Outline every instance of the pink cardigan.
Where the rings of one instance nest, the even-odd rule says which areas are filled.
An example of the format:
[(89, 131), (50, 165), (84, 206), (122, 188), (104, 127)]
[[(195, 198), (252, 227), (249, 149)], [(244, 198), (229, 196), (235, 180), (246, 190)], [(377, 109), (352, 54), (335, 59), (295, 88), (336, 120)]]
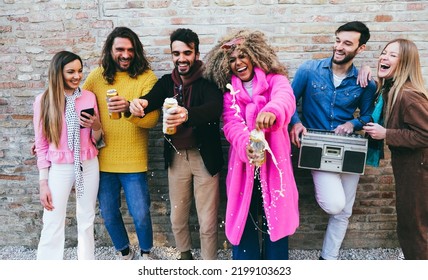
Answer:
[[(276, 115), (276, 121), (273, 127), (265, 132), (265, 137), (278, 164), (279, 171), (268, 151), (266, 161), (260, 168), (260, 173), (263, 197), (263, 204), (266, 217), (271, 241), (276, 241), (286, 236), (293, 234), (299, 225), (298, 194), (293, 172), (291, 158), (291, 146), (287, 128), (291, 117), (295, 111), (296, 107), (294, 95), (288, 80), (285, 76), (274, 74), (265, 74), (260, 68), (255, 68), (255, 75), (253, 81), (253, 95), (252, 99), (243, 87), (241, 80), (235, 76), (232, 76), (232, 86), (235, 91), (240, 91), (236, 95), (236, 104), (233, 103), (231, 92), (226, 92), (224, 96), (224, 109), (223, 116), (225, 137), (230, 144), (228, 167), (228, 172), (226, 180), (227, 196), (226, 223), (226, 236), (233, 245), (238, 245), (242, 236), (248, 214), (252, 194), (254, 175), (254, 166), (250, 165), (246, 155), (246, 146), (249, 142), (249, 133), (255, 126), (256, 117), (259, 112), (270, 112)], [(239, 107), (239, 115), (235, 106)], [(282, 185), (281, 181), (280, 170), (282, 174)]]
[[(34, 115), (33, 120), (35, 135), (35, 142), (37, 158), (37, 165), (40, 170), (51, 166), (51, 162), (56, 163), (73, 163), (74, 161), (73, 151), (70, 150), (67, 145), (67, 129), (65, 119), (63, 116), (63, 122), (59, 147), (57, 147), (52, 143), (48, 143), (42, 132), (40, 119), (41, 111), (41, 100), (42, 94), (39, 94), (36, 98), (33, 107)], [(91, 128), (80, 129), (80, 140), (81, 146), (80, 157), (81, 161), (92, 159), (98, 155), (98, 151), (94, 144), (95, 140), (91, 136)], [(82, 90), (82, 95), (76, 99), (76, 111), (79, 116), (81, 110), (89, 108), (94, 108), (97, 115), (99, 114), (95, 95), (91, 91)]]

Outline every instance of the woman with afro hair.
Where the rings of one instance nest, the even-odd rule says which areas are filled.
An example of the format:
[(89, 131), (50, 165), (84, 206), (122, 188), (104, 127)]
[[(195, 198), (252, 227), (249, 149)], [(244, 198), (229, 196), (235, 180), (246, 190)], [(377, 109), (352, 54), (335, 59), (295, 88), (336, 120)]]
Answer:
[[(287, 77), (287, 70), (279, 61), (273, 48), (268, 44), (264, 34), (258, 31), (240, 30), (223, 38), (206, 56), (206, 68), (204, 74), (206, 78), (214, 82), (224, 91), (223, 128), (225, 136), (230, 145), (228, 161), (228, 171), (226, 181), (227, 204), (226, 213), (226, 235), (233, 247), (233, 259), (241, 260), (256, 259), (283, 260), (288, 258), (288, 236), (293, 235), (299, 224), (298, 194), (293, 172), (291, 158), (291, 146), (288, 131), (288, 125), (296, 107), (294, 95)], [(264, 161), (257, 161), (255, 152), (250, 143), (250, 134), (253, 129), (264, 136), (265, 156)]]

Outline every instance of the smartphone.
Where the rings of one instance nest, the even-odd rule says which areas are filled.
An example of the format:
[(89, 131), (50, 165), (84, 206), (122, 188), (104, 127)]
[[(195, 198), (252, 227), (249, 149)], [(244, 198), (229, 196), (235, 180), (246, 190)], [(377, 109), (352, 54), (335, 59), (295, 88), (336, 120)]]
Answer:
[[(87, 118), (86, 116), (82, 114), (82, 112), (84, 112), (90, 114), (92, 117), (94, 114), (94, 108), (89, 108), (81, 110), (81, 115), (82, 117)], [(80, 128), (85, 128), (81, 126), (80, 126)]]
[[(359, 117), (357, 118), (360, 123), (364, 126), (365, 126), (368, 124)], [(373, 122), (373, 118), (371, 116), (369, 122)]]
[(360, 123), (364, 126), (365, 126), (368, 124), (359, 117), (357, 118)]
[[(94, 114), (94, 108), (89, 108), (81, 110), (81, 113), (84, 112), (90, 114), (92, 117)], [(85, 117), (87, 116), (85, 116), (81, 114), (84, 118)]]

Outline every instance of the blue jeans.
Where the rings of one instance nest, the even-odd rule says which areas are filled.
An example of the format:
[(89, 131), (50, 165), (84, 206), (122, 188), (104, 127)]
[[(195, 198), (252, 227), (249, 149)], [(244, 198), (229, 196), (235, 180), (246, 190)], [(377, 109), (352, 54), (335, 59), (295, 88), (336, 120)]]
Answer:
[(136, 233), (138, 238), (140, 248), (144, 251), (150, 251), (153, 245), (153, 235), (151, 218), (150, 213), (150, 194), (148, 188), (146, 172), (136, 173), (118, 173), (100, 172), (100, 183), (98, 195), (100, 212), (113, 243), (115, 249), (119, 251), (127, 248), (130, 244), (127, 232), (125, 227), (120, 209), (121, 205), (121, 188), (123, 188), (129, 212), (133, 219)]
[[(274, 242), (270, 240), (270, 236), (267, 232), (267, 222), (262, 205), (262, 200), (259, 181), (255, 179), (254, 183), (252, 197), (249, 211), (244, 231), (239, 244), (235, 246), (233, 246), (232, 251), (233, 260), (288, 260), (289, 257), (288, 252), (288, 236), (284, 237), (279, 240)], [(260, 243), (259, 236), (261, 234), (261, 241)], [(259, 222), (259, 218), (261, 215), (261, 222)]]

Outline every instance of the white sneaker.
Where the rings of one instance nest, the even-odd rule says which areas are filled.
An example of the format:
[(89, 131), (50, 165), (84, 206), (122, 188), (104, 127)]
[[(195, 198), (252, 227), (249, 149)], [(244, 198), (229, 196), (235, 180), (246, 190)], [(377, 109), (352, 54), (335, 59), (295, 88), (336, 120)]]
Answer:
[(116, 257), (117, 260), (134, 260), (135, 254), (134, 250), (131, 247), (129, 253), (129, 254), (124, 256), (120, 254), (122, 253), (120, 252), (119, 251)]

